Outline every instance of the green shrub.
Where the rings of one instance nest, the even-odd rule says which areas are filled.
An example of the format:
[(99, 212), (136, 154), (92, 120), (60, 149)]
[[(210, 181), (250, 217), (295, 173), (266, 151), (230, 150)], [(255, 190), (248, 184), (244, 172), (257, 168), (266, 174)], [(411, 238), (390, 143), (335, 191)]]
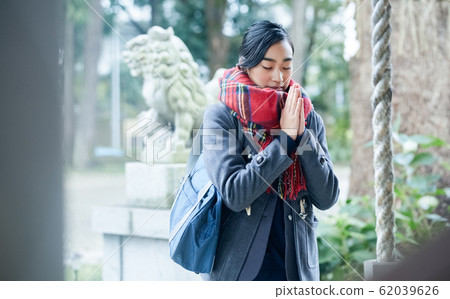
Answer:
[(423, 244), (435, 236), (449, 226), (448, 220), (434, 212), (439, 203), (438, 196), (445, 195), (449, 196), (450, 188), (438, 188), (437, 185), (441, 177), (439, 174), (429, 174), (425, 173), (424, 169), (437, 163), (442, 164), (440, 160), (430, 152), (426, 150), (433, 147), (449, 146), (444, 141), (438, 138), (431, 136), (414, 135), (410, 136), (403, 134), (394, 133), (393, 136), (399, 151), (394, 157), (394, 163), (396, 167), (396, 175), (394, 188), (395, 196), (395, 203), (394, 208), (396, 219), (396, 253), (399, 258), (409, 254)]
[(346, 200), (345, 205), (340, 208), (339, 212), (323, 220), (321, 224), (318, 228), (319, 261), (321, 274), (321, 280), (360, 280), (363, 272), (363, 261), (375, 258), (376, 237), (375, 228), (375, 215), (372, 200), (367, 196), (363, 197), (357, 197)]
[[(450, 226), (448, 219), (433, 212), (439, 203), (438, 196), (443, 194), (450, 198), (450, 188), (438, 188), (437, 184), (440, 178), (439, 174), (424, 174), (424, 168), (439, 163), (445, 167), (449, 167), (427, 150), (433, 147), (450, 146), (445, 142), (437, 137), (417, 135), (410, 136), (394, 132), (393, 137), (398, 153), (394, 155), (394, 162), (396, 169), (394, 192), (395, 197), (394, 210), (395, 214), (396, 258), (401, 259)], [(376, 258), (375, 207), (375, 200), (367, 196), (347, 199), (344, 204), (337, 213), (323, 220), (318, 229), (319, 260), (322, 280), (361, 280), (363, 275), (363, 261)]]

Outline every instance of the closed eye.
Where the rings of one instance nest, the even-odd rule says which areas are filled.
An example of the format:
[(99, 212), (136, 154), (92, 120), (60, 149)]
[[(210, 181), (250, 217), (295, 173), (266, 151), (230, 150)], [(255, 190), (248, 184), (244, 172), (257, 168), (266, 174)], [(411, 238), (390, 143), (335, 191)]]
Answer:
[(273, 67), (268, 67), (262, 66), (263, 68), (267, 70), (271, 70), (272, 68)]

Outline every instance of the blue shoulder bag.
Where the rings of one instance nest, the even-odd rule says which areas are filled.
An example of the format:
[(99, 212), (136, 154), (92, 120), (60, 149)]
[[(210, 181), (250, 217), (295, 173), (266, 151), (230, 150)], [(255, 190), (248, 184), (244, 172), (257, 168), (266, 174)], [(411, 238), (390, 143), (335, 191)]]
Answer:
[(219, 192), (209, 179), (204, 164), (202, 154), (194, 156), (193, 151), (198, 138), (200, 138), (200, 149), (202, 149), (202, 134), (198, 134), (191, 150), (187, 164), (187, 174), (178, 190), (170, 215), (170, 234), (169, 238), (170, 256), (176, 263), (188, 270), (198, 273), (210, 273), (212, 270), (219, 234), (222, 203), (222, 198)]

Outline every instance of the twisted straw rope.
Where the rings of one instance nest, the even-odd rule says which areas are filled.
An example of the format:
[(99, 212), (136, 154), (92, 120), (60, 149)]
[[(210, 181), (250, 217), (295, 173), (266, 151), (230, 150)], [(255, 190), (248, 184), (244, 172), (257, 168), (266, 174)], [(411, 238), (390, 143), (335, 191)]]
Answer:
[(374, 160), (375, 182), (376, 205), (377, 261), (384, 262), (392, 261), (395, 241), (394, 236), (394, 215), (392, 207), (394, 198), (393, 193), (394, 178), (392, 160), (392, 144), (391, 121), (392, 116), (391, 105), (392, 96), (391, 73), (390, 54), (391, 54), (389, 42), (390, 38), (391, 28), (389, 23), (391, 7), (388, 0), (372, 0), (372, 5), (373, 9), (372, 16), (372, 81), (374, 88), (371, 100), (373, 112), (372, 124), (374, 133), (373, 139), (374, 149)]

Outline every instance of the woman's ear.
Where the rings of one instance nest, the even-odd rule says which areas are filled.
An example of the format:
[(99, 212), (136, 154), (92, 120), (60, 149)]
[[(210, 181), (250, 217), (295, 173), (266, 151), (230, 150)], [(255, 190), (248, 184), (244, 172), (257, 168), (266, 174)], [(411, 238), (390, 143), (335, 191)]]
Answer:
[(241, 56), (240, 55), (237, 66), (241, 71), (248, 73), (248, 68), (243, 67), (242, 64), (244, 60), (245, 59)]
[(243, 67), (242, 66), (238, 64), (237, 66), (239, 69), (240, 70), (248, 74), (248, 69)]

